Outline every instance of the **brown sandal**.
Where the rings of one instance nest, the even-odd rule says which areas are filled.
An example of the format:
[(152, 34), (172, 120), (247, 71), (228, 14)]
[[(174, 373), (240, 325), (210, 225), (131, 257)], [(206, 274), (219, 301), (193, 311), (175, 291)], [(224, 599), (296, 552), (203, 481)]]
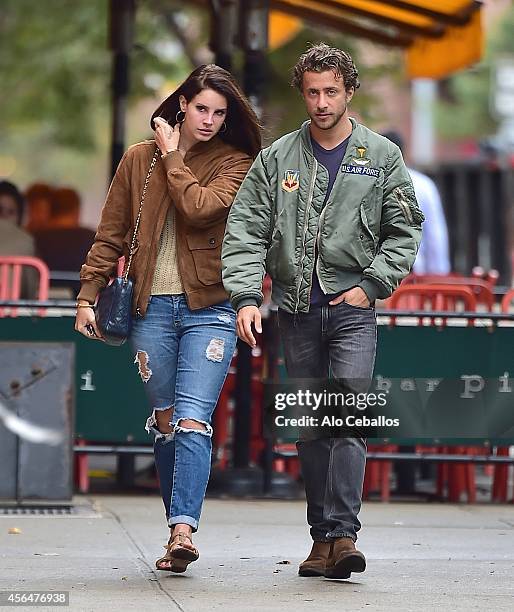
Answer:
[[(156, 561), (156, 568), (163, 571), (170, 571), (176, 573), (180, 573), (185, 572), (189, 563), (196, 561), (199, 557), (199, 552), (195, 547), (191, 548), (183, 546), (184, 540), (187, 539), (192, 543), (192, 539), (187, 533), (180, 532), (169, 539), (168, 544), (163, 547), (168, 550), (165, 555)], [(160, 567), (159, 564), (166, 561), (172, 562), (169, 567)]]

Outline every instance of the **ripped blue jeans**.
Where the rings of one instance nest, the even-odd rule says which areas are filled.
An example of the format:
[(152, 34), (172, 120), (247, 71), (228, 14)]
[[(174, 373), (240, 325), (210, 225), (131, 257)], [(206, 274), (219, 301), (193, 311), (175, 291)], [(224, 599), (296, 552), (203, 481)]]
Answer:
[[(153, 411), (146, 423), (146, 430), (154, 435), (154, 454), (167, 521), (170, 527), (178, 523), (187, 524), (197, 530), (211, 466), (212, 430), (211, 419), (236, 346), (235, 313), (228, 301), (198, 310), (189, 310), (185, 297), (181, 295), (152, 295), (145, 318), (134, 318), (131, 342), (134, 352), (134, 362), (145, 385), (146, 393)], [(158, 431), (155, 411), (172, 408), (171, 433), (165, 434)], [(180, 425), (191, 420), (203, 425), (202, 430)]]

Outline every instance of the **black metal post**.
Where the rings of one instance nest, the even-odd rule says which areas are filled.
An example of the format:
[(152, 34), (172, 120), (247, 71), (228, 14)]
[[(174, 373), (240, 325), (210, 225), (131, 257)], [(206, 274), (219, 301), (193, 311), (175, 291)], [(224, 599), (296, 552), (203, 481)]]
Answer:
[(241, 18), (241, 40), (244, 53), (244, 67), (243, 84), (244, 90), (258, 116), (262, 117), (262, 101), (265, 91), (267, 64), (268, 30), (269, 0), (246, 0), (242, 3)]
[[(261, 76), (266, 58), (268, 23), (268, 0), (246, 0), (240, 4), (240, 17), (241, 21), (240, 38), (245, 55), (243, 83), (244, 90), (257, 114), (262, 114), (260, 108), (264, 82)], [(250, 347), (239, 340), (238, 347), (236, 382), (234, 444), (234, 468), (246, 470), (251, 479), (255, 481), (255, 486), (261, 488), (262, 476), (259, 471), (255, 470), (253, 479), (248, 471), (250, 460), (251, 422), (251, 390), (252, 356)]]
[(210, 47), (215, 55), (215, 63), (219, 66), (229, 71), (232, 71), (232, 61), (238, 32), (239, 14), (239, 0), (210, 0), (209, 5), (211, 17), (210, 20)]
[(109, 46), (113, 54), (111, 89), (112, 99), (112, 127), (111, 150), (111, 178), (113, 177), (123, 154), (125, 146), (125, 130), (127, 103), (129, 88), (129, 54), (132, 48), (135, 11), (135, 0), (110, 0), (109, 9)]
[[(129, 90), (129, 55), (132, 48), (135, 11), (135, 0), (110, 0), (109, 7), (109, 46), (113, 55), (111, 86), (112, 112), (111, 143), (111, 166), (110, 179), (114, 175), (125, 150), (125, 136), (127, 101)], [(117, 480), (120, 485), (130, 485), (134, 482), (135, 466), (135, 456), (127, 454), (117, 454)]]
[[(235, 37), (234, 26), (234, 17), (239, 17), (239, 43), (245, 54), (245, 61), (243, 82), (245, 91), (256, 112), (260, 115), (260, 101), (263, 91), (262, 66), (266, 60), (269, 0), (242, 0), (236, 3), (230, 0), (211, 0), (212, 27), (211, 29), (213, 49), (216, 54), (216, 62), (226, 68), (231, 64), (232, 45)], [(237, 366), (235, 392), (235, 417), (233, 443), (233, 469), (214, 474), (210, 482), (210, 491), (220, 491), (234, 495), (255, 495), (262, 494), (263, 488), (262, 469), (250, 467), (252, 354), (250, 347), (238, 340)]]
[(233, 448), (233, 464), (234, 468), (248, 468), (250, 461), (251, 417), (251, 393), (252, 359), (251, 349), (247, 344), (238, 339), (237, 350), (237, 367), (234, 396), (236, 412), (235, 416)]
[[(252, 396), (251, 392), (252, 370), (252, 352), (249, 346), (238, 340), (238, 348), (235, 393), (235, 417), (233, 443), (233, 469), (214, 473), (210, 483), (210, 490), (235, 495), (259, 495), (263, 493), (287, 497), (296, 496), (296, 486), (287, 475), (273, 475), (271, 471), (273, 456), (273, 450), (269, 443), (262, 458), (266, 473), (266, 483), (264, 483), (264, 473), (262, 467), (250, 466), (251, 424)], [(269, 0), (239, 0), (239, 43), (244, 53), (243, 88), (257, 115), (262, 116), (262, 99), (265, 91), (268, 39)], [(213, 12), (212, 39), (217, 63), (227, 68), (228, 64), (227, 57), (232, 55), (233, 27), (237, 6), (233, 0), (211, 0), (211, 8)], [(265, 328), (267, 322), (262, 323)]]

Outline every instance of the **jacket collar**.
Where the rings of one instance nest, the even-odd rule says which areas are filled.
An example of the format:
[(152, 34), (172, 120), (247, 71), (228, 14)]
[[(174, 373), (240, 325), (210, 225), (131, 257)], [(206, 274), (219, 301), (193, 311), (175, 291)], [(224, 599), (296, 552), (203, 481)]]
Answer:
[(198, 142), (189, 149), (185, 157), (188, 159), (197, 155), (201, 155), (210, 150), (216, 147), (220, 147), (223, 143), (217, 134), (213, 138), (206, 142), (202, 141)]
[[(349, 117), (352, 124), (353, 128), (344, 159), (344, 162), (358, 155), (357, 149), (360, 148), (368, 149), (368, 142), (367, 131), (365, 127), (357, 122), (353, 117)], [(303, 145), (312, 156), (313, 154), (309, 128), (311, 121), (307, 120), (302, 125), (300, 129), (300, 136)]]

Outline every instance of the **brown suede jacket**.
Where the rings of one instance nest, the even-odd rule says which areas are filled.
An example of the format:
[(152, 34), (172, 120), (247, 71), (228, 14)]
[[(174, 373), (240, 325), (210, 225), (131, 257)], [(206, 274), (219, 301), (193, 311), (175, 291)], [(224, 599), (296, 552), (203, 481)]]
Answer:
[[(133, 314), (145, 315), (156, 265), (159, 242), (168, 208), (172, 204), (176, 207), (177, 251), (178, 264), (188, 304), (191, 309), (200, 309), (228, 299), (221, 280), (221, 247), (229, 208), (252, 162), (249, 155), (214, 137), (211, 141), (194, 145), (183, 158), (179, 152), (172, 152), (157, 161), (147, 188), (135, 250), (129, 276), (134, 279)], [(116, 271), (118, 259), (122, 254), (127, 258), (144, 182), (156, 147), (155, 142), (151, 140), (132, 145), (123, 156), (109, 190), (93, 245), (81, 270), (80, 276), (82, 285), (78, 298), (94, 302), (99, 291), (106, 286), (110, 278)]]

